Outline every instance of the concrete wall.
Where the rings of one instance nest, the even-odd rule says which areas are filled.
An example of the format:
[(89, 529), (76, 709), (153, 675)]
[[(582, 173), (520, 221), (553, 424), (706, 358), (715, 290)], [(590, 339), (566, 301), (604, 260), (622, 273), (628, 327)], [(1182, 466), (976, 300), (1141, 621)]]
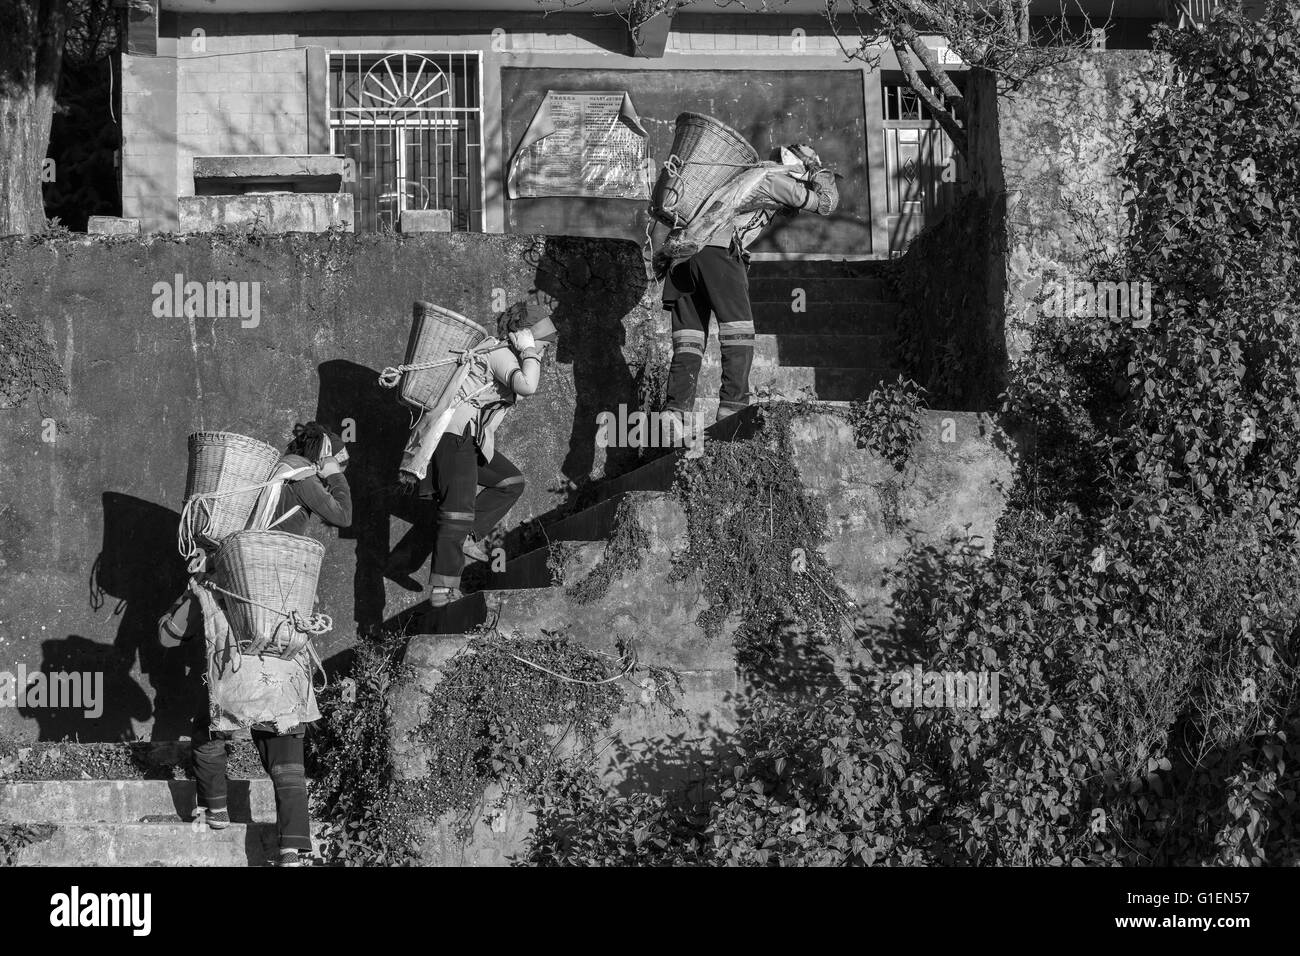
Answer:
[(1088, 259), (1090, 249), (1115, 254), (1126, 229), (1120, 170), (1135, 131), (1132, 124), (1135, 104), (1163, 96), (1164, 72), (1151, 51), (1114, 51), (1088, 54), (1033, 79), (1020, 90), (994, 103), (996, 139), (983, 154), (982, 168), (992, 188), (1005, 192), (1005, 230), (997, 237), (1006, 271), (1006, 341), (1012, 358), (1021, 352), (1038, 313), (1034, 300), (1045, 280), (1073, 275), (1081, 279), (1092, 263)]
[[(349, 417), (356, 425), (349, 476), (356, 506), (352, 530), (322, 533), (328, 549), (320, 586), (321, 604), (337, 623), (321, 647), (326, 658), (344, 649), (358, 629), (380, 624), (419, 598), (382, 581), (382, 562), (416, 515), (409, 501), (387, 498), (410, 424), (409, 412), (375, 382), (380, 368), (402, 361), (417, 297), (434, 301), (493, 326), (494, 291), (508, 304), (538, 289), (555, 299), (561, 346), (546, 359), (541, 391), (510, 414), (499, 433), (500, 446), (528, 475), (529, 489), (508, 520), (512, 527), (560, 506), (590, 476), (635, 465), (635, 453), (595, 447), (597, 411), (638, 402), (633, 366), (667, 336), (657, 304), (647, 299), (638, 249), (622, 242), (426, 234), (404, 238), (279, 236), (243, 244), (217, 238), (7, 241), (0, 245), (0, 291), (19, 319), (34, 319), (66, 372), (69, 394), (36, 396), (0, 414), (0, 670), (70, 661), (104, 670), (113, 707), (100, 721), (0, 708), (0, 727), (47, 739), (111, 740), (142, 734), (170, 740), (186, 734), (197, 686), (179, 655), (162, 656), (154, 637), (156, 618), (183, 586), (184, 572), (175, 555), (175, 527), (184, 492), (187, 434), (197, 430), (230, 430), (282, 445), (295, 421), (317, 418), (340, 428)], [(179, 273), (186, 280), (258, 283), (261, 316), (251, 328), (236, 318), (158, 318), (153, 313), (155, 283), (173, 283)]]
[[(895, 293), (901, 302), (899, 360), (909, 375), (930, 390), (930, 399), (940, 407), (987, 411), (995, 408), (1006, 381), (1006, 364), (1021, 355), (1038, 314), (1038, 300), (1045, 283), (1083, 277), (1099, 260), (1117, 253), (1126, 228), (1120, 171), (1131, 137), (1134, 104), (1161, 95), (1161, 78), (1152, 51), (1114, 50), (1083, 54), (1032, 79), (1015, 92), (1001, 91), (993, 74), (973, 70), (968, 80), (970, 123), (969, 190), (946, 218), (914, 239), (894, 274)], [(944, 282), (932, 281), (937, 271), (944, 275)]]

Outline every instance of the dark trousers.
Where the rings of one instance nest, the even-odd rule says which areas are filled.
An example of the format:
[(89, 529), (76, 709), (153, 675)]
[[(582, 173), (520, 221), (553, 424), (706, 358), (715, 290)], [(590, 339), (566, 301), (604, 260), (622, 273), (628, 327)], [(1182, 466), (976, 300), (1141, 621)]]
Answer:
[(740, 254), (715, 247), (706, 247), (694, 256), (670, 270), (665, 280), (664, 307), (671, 311), (673, 355), (670, 367), (665, 408), (685, 413), (693, 411), (697, 384), (707, 340), (710, 315), (716, 316), (722, 363), (719, 418), (750, 404), (749, 380), (754, 348), (754, 325), (749, 296), (746, 264)]
[[(304, 762), (304, 731), (298, 730), (283, 735), (255, 729), (250, 732), (263, 766), (272, 779), (277, 809), (277, 829), (280, 849), (311, 850), (308, 796)], [(192, 739), (192, 754), (199, 806), (215, 811), (228, 810), (227, 745), (233, 735), (228, 732), (214, 732), (209, 729), (205, 715), (196, 719)]]
[(462, 546), (467, 534), (482, 537), (489, 533), (509, 511), (523, 493), (525, 480), (518, 468), (498, 450), (490, 463), (485, 461), (473, 436), (444, 434), (435, 450), (431, 465), (435, 495), (438, 503), (430, 585), (436, 587), (459, 587), (465, 560)]

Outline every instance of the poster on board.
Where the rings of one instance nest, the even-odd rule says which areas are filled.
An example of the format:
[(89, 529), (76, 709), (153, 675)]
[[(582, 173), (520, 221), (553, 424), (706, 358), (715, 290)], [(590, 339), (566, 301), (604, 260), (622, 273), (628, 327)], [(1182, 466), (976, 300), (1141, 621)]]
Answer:
[(648, 155), (648, 138), (627, 92), (568, 92), (548, 90), (512, 158), (507, 179), (509, 198), (580, 197), (620, 199), (649, 199), (649, 183), (643, 168)]

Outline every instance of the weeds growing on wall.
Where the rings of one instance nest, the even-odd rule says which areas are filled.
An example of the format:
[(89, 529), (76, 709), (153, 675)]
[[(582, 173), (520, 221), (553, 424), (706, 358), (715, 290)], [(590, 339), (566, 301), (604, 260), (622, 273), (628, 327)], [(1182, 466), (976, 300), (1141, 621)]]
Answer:
[(579, 605), (587, 605), (604, 597), (612, 582), (638, 569), (649, 546), (649, 536), (640, 523), (634, 498), (624, 498), (618, 505), (611, 533), (607, 541), (603, 555), (597, 565), (579, 581), (565, 588), (565, 596)]
[(427, 775), (411, 785), (411, 796), (424, 813), (436, 815), (473, 809), (488, 783), (499, 783), (508, 791), (532, 797), (564, 765), (589, 763), (596, 745), (626, 703), (624, 687), (635, 686), (643, 704), (655, 703), (672, 708), (680, 688), (675, 673), (639, 662), (635, 647), (619, 644), (611, 655), (580, 645), (563, 633), (543, 631), (537, 638), (491, 632), (474, 637), (467, 648), (442, 669), (442, 678), (429, 699), (427, 715), (413, 735), (427, 761)]
[(681, 460), (674, 487), (687, 517), (688, 544), (674, 559), (674, 580), (696, 573), (709, 605), (696, 619), (708, 639), (716, 639), (729, 619), (739, 621), (735, 641), (742, 654), (761, 648), (792, 627), (823, 639), (838, 639), (848, 622), (853, 604), (836, 581), (821, 551), (827, 539), (825, 509), (808, 494), (794, 463), (789, 424), (810, 407), (796, 403), (775, 403), (754, 408), (762, 424), (750, 438), (706, 443), (701, 457)]
[(401, 782), (397, 775), (391, 741), (393, 691), (409, 675), (399, 660), (403, 644), (398, 635), (389, 634), (376, 641), (358, 641), (350, 675), (327, 688), (318, 698), (322, 716), (308, 736), (308, 771), (313, 783), (313, 816), (325, 821), (321, 834), (322, 855), (327, 863), (346, 865), (411, 865), (418, 859), (418, 841), (409, 814), (402, 806)]
[(17, 407), (33, 395), (44, 397), (67, 391), (66, 376), (42, 328), (32, 319), (15, 315), (9, 305), (0, 305), (0, 408)]
[(323, 838), (325, 862), (344, 865), (411, 865), (418, 862), (423, 829), (431, 820), (451, 813), (469, 830), (489, 783), (534, 802), (544, 802), (552, 788), (580, 773), (626, 700), (625, 687), (635, 687), (641, 704), (673, 708), (681, 686), (674, 672), (639, 662), (634, 646), (619, 645), (611, 655), (579, 645), (563, 633), (545, 632), (534, 638), (492, 631), (474, 636), (465, 649), (440, 668), (441, 679), (427, 697), (421, 722), (410, 737), (425, 763), (423, 774), (400, 774), (393, 744), (393, 707), (399, 685), (409, 685), (413, 675), (398, 659), (406, 642), (401, 634), (358, 645), (351, 675), (321, 695), (322, 718), (310, 744), (316, 816), (326, 819)]

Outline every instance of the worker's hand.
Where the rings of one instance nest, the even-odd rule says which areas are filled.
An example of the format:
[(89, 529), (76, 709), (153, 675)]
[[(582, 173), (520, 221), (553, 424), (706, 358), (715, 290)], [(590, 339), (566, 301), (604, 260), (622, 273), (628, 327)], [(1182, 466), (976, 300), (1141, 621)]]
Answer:
[(523, 328), (509, 333), (508, 337), (511, 345), (517, 352), (536, 347), (534, 336), (531, 328)]
[(822, 169), (812, 176), (811, 188), (817, 199), (817, 212), (821, 215), (830, 215), (839, 205), (839, 196), (834, 174), (830, 170)]
[(318, 465), (318, 473), (323, 478), (327, 478), (331, 476), (342, 472), (342, 468), (335, 457), (331, 456), (322, 460)]
[(399, 495), (408, 495), (413, 493), (418, 489), (419, 479), (415, 475), (405, 471), (399, 471), (398, 481), (394, 489), (395, 493)]

